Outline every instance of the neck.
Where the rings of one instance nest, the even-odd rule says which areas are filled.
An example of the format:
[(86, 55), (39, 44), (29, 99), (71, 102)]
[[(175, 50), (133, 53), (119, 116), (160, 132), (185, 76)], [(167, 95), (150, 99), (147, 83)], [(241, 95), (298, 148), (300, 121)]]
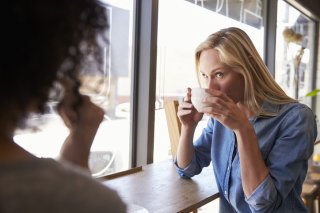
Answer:
[(29, 159), (33, 157), (33, 155), (28, 152), (14, 142), (12, 138), (6, 138), (0, 137), (0, 161), (9, 160), (18, 160)]

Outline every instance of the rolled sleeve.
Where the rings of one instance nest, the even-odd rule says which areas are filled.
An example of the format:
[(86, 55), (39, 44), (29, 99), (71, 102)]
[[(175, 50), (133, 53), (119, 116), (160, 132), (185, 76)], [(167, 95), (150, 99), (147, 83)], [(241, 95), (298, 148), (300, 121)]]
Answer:
[(194, 154), (191, 162), (190, 162), (188, 166), (184, 168), (180, 168), (177, 163), (177, 159), (175, 157), (174, 163), (176, 167), (177, 171), (180, 176), (180, 177), (185, 178), (190, 178), (195, 175), (197, 174), (198, 168), (195, 155)]
[(269, 208), (270, 204), (275, 203), (275, 202), (277, 198), (277, 191), (273, 181), (269, 174), (265, 179), (254, 191), (250, 196), (246, 198), (246, 201), (249, 205), (251, 209), (255, 211), (259, 211), (266, 208)]

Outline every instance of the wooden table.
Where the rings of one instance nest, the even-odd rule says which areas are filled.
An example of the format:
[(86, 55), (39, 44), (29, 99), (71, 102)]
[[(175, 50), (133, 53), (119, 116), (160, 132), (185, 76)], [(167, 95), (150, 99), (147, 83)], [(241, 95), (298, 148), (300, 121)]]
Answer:
[(184, 179), (179, 176), (171, 159), (162, 162), (150, 164), (136, 169), (131, 173), (109, 179), (101, 178), (102, 182), (109, 187), (117, 191), (122, 199), (129, 205), (141, 206), (150, 213), (161, 213), (190, 212), (210, 202), (219, 197), (218, 189), (215, 182), (213, 171), (211, 166), (203, 169), (202, 173), (190, 179)]

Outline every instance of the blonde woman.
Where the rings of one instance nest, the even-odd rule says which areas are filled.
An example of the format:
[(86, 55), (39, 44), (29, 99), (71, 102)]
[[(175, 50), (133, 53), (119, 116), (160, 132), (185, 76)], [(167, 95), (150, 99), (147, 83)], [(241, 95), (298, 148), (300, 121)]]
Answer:
[[(197, 47), (195, 57), (197, 70), (201, 84), (211, 96), (202, 101), (210, 105), (197, 112), (191, 101), (192, 92), (189, 87), (184, 100), (179, 106), (178, 115), (182, 125), (180, 139), (176, 159), (178, 173), (183, 177), (189, 178), (200, 173), (203, 167), (207, 166), (212, 162), (215, 177), (220, 194), (220, 212), (226, 213), (231, 212), (308, 212), (300, 196), (303, 182), (306, 176), (308, 165), (308, 160), (313, 151), (313, 144), (317, 135), (314, 114), (308, 107), (289, 97), (285, 93), (274, 80), (247, 34), (239, 28), (226, 28), (211, 35)], [(207, 125), (198, 139), (193, 141), (194, 132), (204, 113), (210, 116)]]

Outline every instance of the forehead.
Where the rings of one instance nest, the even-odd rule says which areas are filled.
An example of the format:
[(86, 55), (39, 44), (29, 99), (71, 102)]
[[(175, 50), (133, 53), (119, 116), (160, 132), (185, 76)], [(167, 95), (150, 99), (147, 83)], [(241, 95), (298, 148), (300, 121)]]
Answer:
[(202, 72), (211, 72), (217, 69), (222, 68), (226, 68), (226, 65), (221, 61), (220, 56), (217, 50), (211, 49), (207, 49), (209, 50), (203, 50), (205, 51), (201, 52), (199, 59), (199, 70)]
[(211, 61), (218, 62), (222, 63), (221, 62), (220, 56), (218, 51), (214, 49), (208, 49), (206, 50), (205, 50), (201, 52), (199, 60), (200, 62), (208, 60)]

